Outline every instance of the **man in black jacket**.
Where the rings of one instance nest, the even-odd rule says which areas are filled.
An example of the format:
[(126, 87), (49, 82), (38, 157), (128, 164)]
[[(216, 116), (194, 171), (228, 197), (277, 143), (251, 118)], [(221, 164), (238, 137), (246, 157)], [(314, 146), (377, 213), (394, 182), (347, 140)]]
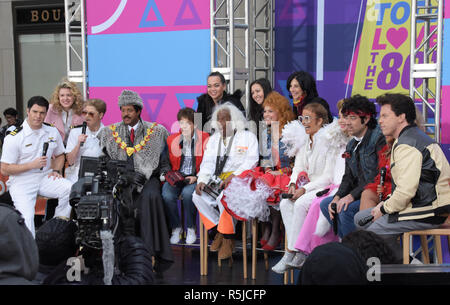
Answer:
[[(365, 97), (359, 95), (355, 95), (344, 102), (341, 110), (347, 120), (348, 132), (354, 137), (347, 145), (346, 150), (343, 156), (345, 159), (345, 172), (338, 190), (334, 196), (325, 198), (320, 205), (321, 211), (331, 224), (333, 217), (338, 217), (338, 234), (341, 238), (347, 234), (355, 230), (354, 217), (359, 210), (361, 193), (367, 183), (372, 182), (377, 173), (378, 159), (378, 152), (385, 144), (385, 138), (377, 124), (376, 117), (376, 106)], [(337, 215), (334, 214), (331, 208), (333, 203), (336, 203)]]

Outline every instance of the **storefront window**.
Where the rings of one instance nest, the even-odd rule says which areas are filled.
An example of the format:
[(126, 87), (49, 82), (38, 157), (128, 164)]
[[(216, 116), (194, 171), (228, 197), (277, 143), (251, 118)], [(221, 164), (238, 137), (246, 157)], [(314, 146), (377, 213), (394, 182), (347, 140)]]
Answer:
[(45, 97), (50, 101), (53, 90), (62, 78), (67, 74), (66, 67), (65, 34), (61, 33), (55, 33), (51, 34), (23, 34), (18, 36), (20, 63), (20, 70), (23, 104), (23, 113), (26, 114), (26, 103), (30, 97), (37, 95), (41, 95)]

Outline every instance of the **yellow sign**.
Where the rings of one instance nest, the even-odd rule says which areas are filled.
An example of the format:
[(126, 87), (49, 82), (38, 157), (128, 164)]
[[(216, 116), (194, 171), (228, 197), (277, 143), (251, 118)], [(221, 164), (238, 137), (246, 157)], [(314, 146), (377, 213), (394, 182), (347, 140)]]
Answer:
[[(411, 0), (405, 1), (371, 0), (367, 0), (366, 11), (362, 33), (360, 39), (358, 55), (354, 80), (352, 94), (360, 94), (371, 98), (375, 98), (380, 95), (389, 92), (401, 93), (408, 94), (409, 90), (410, 58), (410, 48)], [(418, 25), (416, 30), (418, 35), (417, 44), (419, 45), (423, 41), (424, 31), (424, 23)], [(418, 53), (419, 62), (423, 62), (423, 53)], [(436, 37), (432, 37), (435, 45)], [(431, 32), (435, 26), (434, 24), (429, 32)], [(429, 56), (436, 56), (435, 52)]]

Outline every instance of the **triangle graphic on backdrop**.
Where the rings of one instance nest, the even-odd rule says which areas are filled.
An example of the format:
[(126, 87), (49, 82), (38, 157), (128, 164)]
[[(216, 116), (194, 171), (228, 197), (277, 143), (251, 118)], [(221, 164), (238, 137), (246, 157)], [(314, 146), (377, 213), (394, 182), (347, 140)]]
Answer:
[[(143, 93), (145, 94), (140, 94), (142, 98), (144, 104), (144, 108), (149, 115), (151, 121), (153, 122), (157, 121), (160, 111), (165, 99), (166, 95), (165, 93)], [(149, 101), (153, 101), (155, 100), (157, 101), (156, 106), (151, 107), (156, 103)]]
[(201, 95), (203, 93), (177, 93), (176, 96), (180, 108), (184, 108), (189, 107), (195, 110), (196, 112), (198, 105), (197, 97)]
[[(184, 0), (177, 15), (174, 25), (190, 25), (201, 24), (201, 20), (194, 5), (193, 6), (192, 0)], [(188, 6), (192, 17), (188, 18), (183, 18), (183, 15), (186, 16), (186, 10)]]
[[(149, 0), (147, 4), (140, 22), (139, 26), (140, 28), (155, 27), (160, 27), (165, 26), (165, 23), (155, 2), (155, 0)], [(150, 18), (150, 20), (147, 19), (149, 19), (149, 15), (157, 17), (155, 21), (154, 18)]]
[(301, 6), (301, 3), (297, 1), (291, 0), (287, 0), (285, 5), (281, 12), (280, 16), (280, 20), (290, 20), (305, 19), (306, 15), (304, 10)]

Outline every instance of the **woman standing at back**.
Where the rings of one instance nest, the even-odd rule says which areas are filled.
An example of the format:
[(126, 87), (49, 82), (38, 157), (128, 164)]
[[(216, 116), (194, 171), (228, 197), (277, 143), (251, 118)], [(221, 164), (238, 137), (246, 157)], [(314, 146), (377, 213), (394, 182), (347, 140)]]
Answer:
[(293, 110), (296, 117), (302, 115), (302, 111), (304, 107), (308, 104), (312, 102), (317, 102), (323, 106), (327, 111), (328, 115), (328, 122), (331, 123), (333, 119), (328, 103), (322, 99), (316, 99), (319, 95), (316, 86), (316, 82), (312, 75), (305, 71), (296, 71), (291, 74), (288, 78), (286, 87), (289, 92), (289, 97), (293, 99)]
[(263, 117), (264, 112), (263, 103), (265, 99), (269, 94), (272, 90), (271, 84), (266, 78), (261, 78), (254, 81), (250, 84), (250, 92), (251, 94), (249, 98), (249, 109), (247, 118), (252, 126), (249, 126), (251, 131), (254, 131), (259, 139), (260, 137), (260, 121), (263, 125), (264, 118)]
[(226, 102), (230, 102), (240, 110), (242, 111), (245, 117), (245, 110), (240, 100), (242, 96), (242, 92), (238, 89), (231, 95), (226, 92), (226, 82), (224, 76), (219, 72), (213, 72), (208, 75), (207, 82), (207, 93), (203, 94), (197, 98), (198, 103), (197, 112), (202, 114), (202, 120), (201, 124), (203, 131), (210, 133), (210, 122), (214, 107), (222, 104)]
[(44, 121), (55, 126), (61, 135), (64, 145), (66, 145), (69, 133), (71, 127), (81, 125), (84, 121), (82, 113), (84, 103), (81, 92), (80, 92), (75, 83), (71, 82), (64, 78), (63, 81), (57, 85), (52, 94), (49, 108), (46, 117)]

